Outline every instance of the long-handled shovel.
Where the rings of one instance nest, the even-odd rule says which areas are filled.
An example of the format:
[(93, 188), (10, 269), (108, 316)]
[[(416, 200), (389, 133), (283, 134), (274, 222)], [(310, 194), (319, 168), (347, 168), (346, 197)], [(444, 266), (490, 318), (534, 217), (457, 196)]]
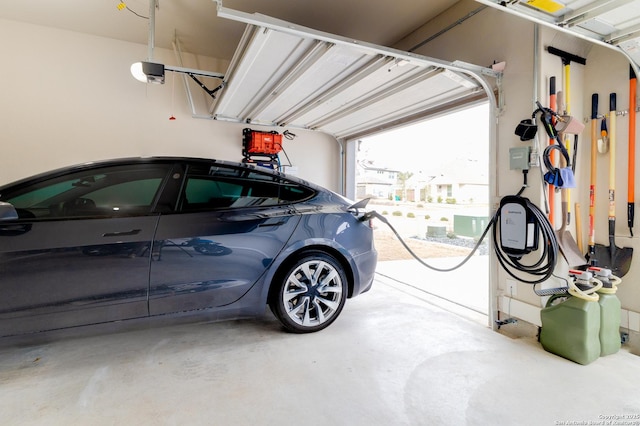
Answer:
[(598, 99), (598, 94), (594, 93), (592, 96), (591, 121), (591, 147), (590, 170), (589, 205), (589, 223), (588, 246), (588, 251), (586, 256), (592, 266), (596, 266), (598, 263), (595, 251), (595, 197), (597, 157), (598, 152), (597, 121)]
[(616, 93), (610, 93), (610, 110), (609, 114), (610, 124), (609, 149), (609, 169), (609, 208), (608, 217), (609, 239), (609, 246), (605, 246), (600, 244), (596, 244), (595, 249), (595, 255), (598, 260), (599, 266), (610, 269), (615, 276), (622, 277), (629, 271), (633, 252), (633, 248), (620, 248), (615, 246), (615, 224), (616, 220), (615, 203), (615, 194), (616, 140)]
[(635, 149), (636, 127), (636, 93), (637, 79), (633, 67), (630, 66), (629, 97), (629, 124), (628, 147), (628, 187), (627, 220), (631, 237), (633, 237), (634, 216), (635, 206)]

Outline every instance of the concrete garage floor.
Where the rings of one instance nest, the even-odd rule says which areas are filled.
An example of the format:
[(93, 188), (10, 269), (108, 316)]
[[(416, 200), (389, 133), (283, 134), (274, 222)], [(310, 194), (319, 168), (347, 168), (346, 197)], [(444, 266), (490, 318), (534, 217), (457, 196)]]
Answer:
[(534, 339), (512, 339), (490, 330), (485, 323), (435, 306), (428, 295), (380, 276), (369, 293), (348, 302), (341, 318), (328, 329), (308, 336), (283, 333), (271, 314), (262, 319), (152, 327), (148, 325), (124, 332), (70, 338), (28, 346), (5, 346), (0, 348), (0, 425), (100, 425), (129, 424), (178, 425), (555, 425), (579, 422), (598, 424), (608, 416), (627, 416), (625, 421), (640, 423), (639, 359), (625, 350), (584, 367), (545, 352)]

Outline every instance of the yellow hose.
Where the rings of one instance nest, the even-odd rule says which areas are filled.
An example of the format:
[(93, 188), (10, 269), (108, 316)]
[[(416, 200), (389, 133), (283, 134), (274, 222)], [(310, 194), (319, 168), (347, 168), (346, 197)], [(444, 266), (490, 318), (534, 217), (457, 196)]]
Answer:
[(599, 301), (599, 296), (596, 292), (602, 289), (603, 285), (602, 281), (596, 278), (592, 278), (590, 281), (591, 283), (595, 283), (595, 286), (588, 290), (584, 291), (577, 287), (574, 281), (570, 280), (569, 283), (569, 289), (568, 291), (571, 295), (584, 300), (595, 302)]
[(610, 288), (604, 287), (598, 290), (599, 293), (606, 294), (616, 294), (617, 290), (617, 286), (622, 282), (621, 278), (620, 278), (616, 276), (612, 275), (609, 277), (610, 283), (611, 281), (612, 287)]

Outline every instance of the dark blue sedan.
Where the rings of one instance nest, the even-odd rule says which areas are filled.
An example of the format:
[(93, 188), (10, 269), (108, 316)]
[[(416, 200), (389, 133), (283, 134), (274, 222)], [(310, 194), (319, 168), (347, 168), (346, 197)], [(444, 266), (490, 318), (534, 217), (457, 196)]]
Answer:
[(319, 331), (337, 319), (347, 299), (367, 291), (372, 283), (377, 259), (371, 225), (351, 202), (332, 192), (302, 180), (255, 166), (205, 159), (160, 157), (96, 162), (53, 171), (0, 187), (0, 337), (160, 315), (206, 310), (213, 313), (212, 318), (234, 318), (262, 315), (267, 304), (287, 330), (300, 333)]

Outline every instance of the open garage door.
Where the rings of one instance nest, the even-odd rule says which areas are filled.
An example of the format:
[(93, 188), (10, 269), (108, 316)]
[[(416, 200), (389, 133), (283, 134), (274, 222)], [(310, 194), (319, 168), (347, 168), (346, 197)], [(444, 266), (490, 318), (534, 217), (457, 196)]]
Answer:
[(226, 74), (221, 95), (210, 111), (215, 119), (271, 126), (284, 126), (322, 131), (339, 139), (351, 139), (410, 120), (429, 115), (488, 96), (494, 105), (495, 82), (485, 81), (485, 77), (496, 78), (500, 76), (491, 69), (458, 62), (449, 63), (418, 55), (347, 39), (313, 30), (261, 15), (244, 13), (220, 7), (218, 16), (246, 23), (247, 27)]

